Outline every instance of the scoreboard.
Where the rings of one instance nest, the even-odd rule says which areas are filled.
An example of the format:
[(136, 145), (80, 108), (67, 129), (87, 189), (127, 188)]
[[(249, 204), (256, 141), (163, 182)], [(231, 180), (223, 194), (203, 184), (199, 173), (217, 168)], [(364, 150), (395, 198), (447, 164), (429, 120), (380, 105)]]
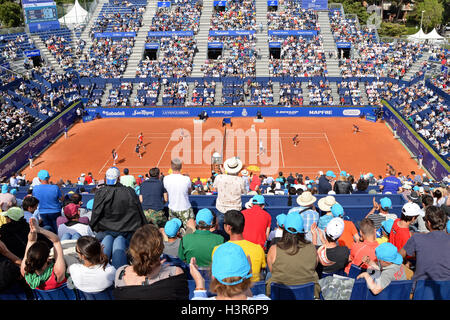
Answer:
[(42, 6), (30, 7), (24, 8), (25, 11), (26, 23), (34, 23), (43, 22), (54, 21), (58, 19), (56, 6), (54, 5), (50, 5), (46, 6)]

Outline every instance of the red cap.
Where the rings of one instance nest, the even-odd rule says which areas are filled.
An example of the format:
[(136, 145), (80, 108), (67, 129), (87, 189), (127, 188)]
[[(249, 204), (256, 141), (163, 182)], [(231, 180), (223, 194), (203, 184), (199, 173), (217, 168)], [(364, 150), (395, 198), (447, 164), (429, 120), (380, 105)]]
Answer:
[(74, 217), (75, 216), (79, 214), (78, 211), (78, 210), (80, 207), (81, 206), (73, 203), (70, 203), (64, 207), (64, 212), (65, 216), (69, 219)]

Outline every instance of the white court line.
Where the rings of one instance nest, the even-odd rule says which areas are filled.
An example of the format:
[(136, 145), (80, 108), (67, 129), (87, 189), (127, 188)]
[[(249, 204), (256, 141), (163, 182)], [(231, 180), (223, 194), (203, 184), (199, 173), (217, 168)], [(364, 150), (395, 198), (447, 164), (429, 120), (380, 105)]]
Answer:
[(157, 167), (159, 167), (160, 162), (162, 159), (165, 153), (167, 148), (171, 141), (171, 138), (169, 137), (168, 143), (167, 143), (165, 148), (164, 149), (158, 162), (156, 166)]
[(325, 136), (330, 149), (335, 160), (338, 167), (339, 171), (341, 171), (341, 169), (337, 159), (330, 143), (328, 137), (326, 133), (324, 133)]
[(283, 151), (281, 138), (279, 138), (280, 148), (281, 155), (283, 167), (285, 167), (284, 155)]
[[(119, 145), (115, 150), (116, 150), (117, 152), (120, 147), (124, 142), (126, 140), (130, 133), (127, 133), (127, 134)], [(99, 171), (100, 174), (109, 161), (108, 158), (105, 163)]]

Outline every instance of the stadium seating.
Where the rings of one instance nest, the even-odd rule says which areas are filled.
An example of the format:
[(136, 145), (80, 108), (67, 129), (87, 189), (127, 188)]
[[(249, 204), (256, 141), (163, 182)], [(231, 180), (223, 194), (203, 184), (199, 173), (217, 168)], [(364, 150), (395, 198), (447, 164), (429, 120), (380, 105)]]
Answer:
[(417, 280), (415, 286), (413, 300), (450, 300), (450, 281), (443, 281), (421, 280)]
[(270, 286), (270, 298), (273, 300), (314, 300), (314, 292), (315, 284), (311, 282), (307, 284), (301, 285), (289, 286), (273, 282), (272, 282)]
[(76, 289), (72, 289), (68, 288), (67, 283), (65, 283), (60, 287), (55, 289), (49, 290), (44, 290), (34, 289), (33, 292), (34, 295), (36, 300), (77, 300), (78, 298), (78, 294)]
[(103, 291), (96, 293), (90, 293), (84, 292), (80, 290), (77, 290), (79, 296), (79, 300), (114, 300), (113, 293), (113, 291), (114, 287), (109, 287), (111, 288), (108, 288)]
[(413, 281), (411, 280), (405, 280), (393, 281), (384, 289), (378, 295), (374, 295), (367, 287), (365, 279), (359, 279), (355, 280), (351, 295), (350, 300), (409, 300), (412, 291)]

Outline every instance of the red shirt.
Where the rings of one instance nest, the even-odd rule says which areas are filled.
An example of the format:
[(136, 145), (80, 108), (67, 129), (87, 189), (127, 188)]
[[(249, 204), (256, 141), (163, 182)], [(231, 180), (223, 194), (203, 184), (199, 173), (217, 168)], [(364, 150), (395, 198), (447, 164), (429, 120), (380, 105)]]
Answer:
[(261, 179), (256, 175), (254, 175), (251, 181), (250, 186), (250, 190), (255, 191), (256, 191), (256, 187), (261, 185)]
[(85, 177), (85, 182), (88, 184), (92, 183), (92, 177), (88, 175), (88, 176)]
[(244, 239), (259, 245), (264, 248), (266, 240), (266, 234), (267, 228), (271, 227), (271, 218), (270, 214), (257, 205), (254, 205), (251, 209), (247, 209), (242, 211), (245, 219), (245, 224), (243, 234)]
[(411, 236), (410, 233), (409, 228), (402, 228), (398, 226), (398, 221), (399, 223), (400, 219), (396, 219), (393, 224), (389, 238), (389, 242), (395, 245), (396, 246), (398, 250), (402, 249)]

